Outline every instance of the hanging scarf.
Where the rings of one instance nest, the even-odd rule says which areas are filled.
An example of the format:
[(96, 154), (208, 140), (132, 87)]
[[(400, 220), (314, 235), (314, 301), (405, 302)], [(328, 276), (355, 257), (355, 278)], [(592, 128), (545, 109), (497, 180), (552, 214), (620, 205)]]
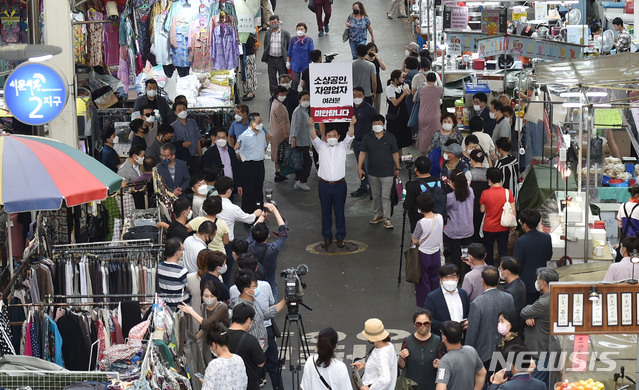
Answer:
[(296, 36), (295, 44), (302, 43), (300, 44), (304, 44), (304, 40), (308, 38), (308, 36), (306, 35), (302, 36), (304, 37), (300, 37)]

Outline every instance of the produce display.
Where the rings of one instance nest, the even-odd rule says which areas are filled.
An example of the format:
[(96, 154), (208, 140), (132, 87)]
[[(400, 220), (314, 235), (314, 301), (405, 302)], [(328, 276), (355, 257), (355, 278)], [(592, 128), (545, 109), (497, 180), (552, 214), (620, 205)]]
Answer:
[(571, 382), (567, 380), (563, 382), (555, 384), (555, 390), (604, 390), (604, 384), (598, 381), (594, 381), (591, 377), (590, 379)]

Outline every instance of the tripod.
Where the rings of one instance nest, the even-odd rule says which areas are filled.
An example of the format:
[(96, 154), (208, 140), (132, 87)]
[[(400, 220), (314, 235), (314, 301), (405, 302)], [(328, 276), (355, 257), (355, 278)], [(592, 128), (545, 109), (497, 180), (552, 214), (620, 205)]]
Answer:
[[(300, 384), (302, 367), (301, 362), (303, 354), (304, 361), (310, 357), (310, 352), (301, 315), (298, 312), (298, 304), (303, 306), (310, 310), (313, 309), (301, 302), (288, 302), (288, 310), (282, 334), (282, 340), (279, 352), (278, 363), (279, 361), (278, 375), (277, 373), (278, 383), (273, 387), (277, 390), (280, 390), (279, 385), (283, 367), (285, 362), (287, 354), (289, 358), (289, 369), (291, 372), (293, 389), (300, 389)], [(293, 333), (297, 343), (297, 351), (294, 353), (293, 341), (291, 341), (291, 333)]]
[[(402, 232), (400, 244), (399, 264), (398, 277), (397, 281), (399, 286), (401, 282), (402, 263), (403, 261), (405, 230), (407, 212), (404, 208), (403, 213), (402, 228)], [(412, 169), (414, 165), (413, 161), (408, 161), (404, 164), (408, 172), (408, 181), (406, 185), (412, 180)]]

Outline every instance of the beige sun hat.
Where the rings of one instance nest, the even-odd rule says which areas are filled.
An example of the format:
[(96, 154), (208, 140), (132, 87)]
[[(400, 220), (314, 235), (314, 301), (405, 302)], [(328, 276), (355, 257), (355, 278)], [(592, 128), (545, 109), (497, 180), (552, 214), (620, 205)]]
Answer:
[(364, 330), (361, 334), (368, 340), (372, 342), (381, 341), (387, 338), (389, 334), (385, 329), (382, 321), (376, 318), (371, 318), (366, 321), (365, 324)]

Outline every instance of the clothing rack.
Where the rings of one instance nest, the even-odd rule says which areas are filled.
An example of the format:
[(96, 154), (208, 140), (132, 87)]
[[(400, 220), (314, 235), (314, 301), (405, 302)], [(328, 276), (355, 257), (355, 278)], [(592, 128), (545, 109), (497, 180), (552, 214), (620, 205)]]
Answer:
[[(142, 297), (144, 298), (153, 297), (157, 296), (161, 298), (170, 297), (181, 296), (181, 294), (111, 294), (107, 295), (101, 294), (95, 295), (46, 295), (46, 299), (50, 302), (55, 299), (75, 299), (88, 298), (86, 299), (103, 298), (117, 299), (128, 298), (138, 298)], [(82, 305), (79, 302), (78, 305)]]
[(48, 389), (63, 389), (68, 386), (74, 384), (87, 381), (94, 382), (110, 383), (112, 380), (119, 381), (119, 373), (115, 372), (85, 371), (87, 372), (73, 371), (56, 371), (34, 370), (26, 371), (10, 370), (0, 372), (0, 387), (12, 389), (23, 388)]

